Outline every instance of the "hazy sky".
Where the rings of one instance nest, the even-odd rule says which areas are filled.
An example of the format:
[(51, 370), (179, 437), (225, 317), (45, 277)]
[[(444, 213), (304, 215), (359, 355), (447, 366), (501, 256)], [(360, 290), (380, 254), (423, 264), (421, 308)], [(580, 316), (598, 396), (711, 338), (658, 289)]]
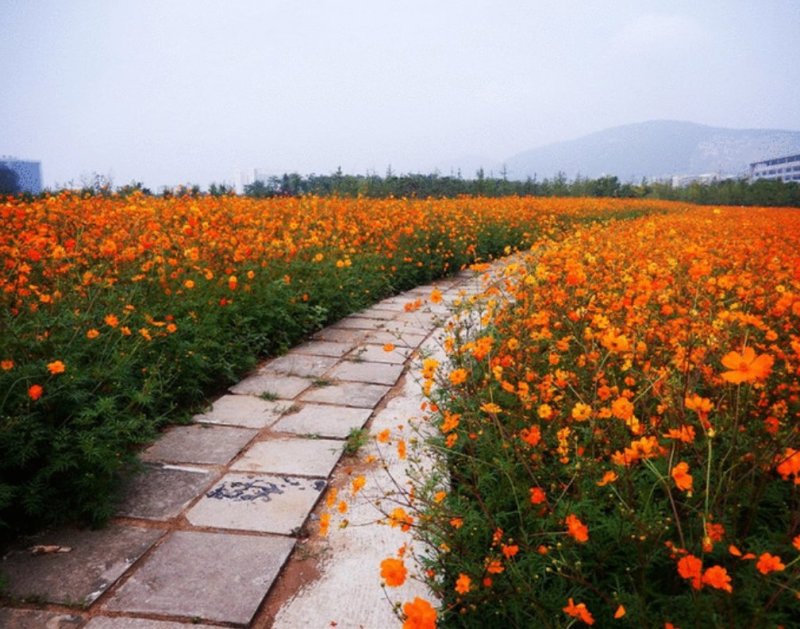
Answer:
[(800, 129), (800, 0), (517, 0), (336, 1), (294, 0), (0, 0), (0, 153), (41, 161), (46, 185), (76, 181), (93, 172), (111, 175), (116, 186), (136, 180), (151, 186), (228, 181), (241, 169), (330, 173), (339, 166), (351, 173), (425, 171), (496, 164), (523, 150), (626, 123), (657, 119), (672, 119), (739, 128)]

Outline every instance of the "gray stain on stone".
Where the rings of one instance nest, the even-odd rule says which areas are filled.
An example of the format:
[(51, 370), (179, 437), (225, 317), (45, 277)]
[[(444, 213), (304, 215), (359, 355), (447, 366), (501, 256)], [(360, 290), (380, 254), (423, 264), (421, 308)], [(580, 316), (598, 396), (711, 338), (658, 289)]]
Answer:
[(249, 501), (260, 500), (271, 501), (271, 494), (284, 494), (283, 489), (273, 482), (257, 480), (247, 482), (233, 481), (229, 483), (224, 483), (206, 494), (207, 498), (213, 498), (223, 500)]

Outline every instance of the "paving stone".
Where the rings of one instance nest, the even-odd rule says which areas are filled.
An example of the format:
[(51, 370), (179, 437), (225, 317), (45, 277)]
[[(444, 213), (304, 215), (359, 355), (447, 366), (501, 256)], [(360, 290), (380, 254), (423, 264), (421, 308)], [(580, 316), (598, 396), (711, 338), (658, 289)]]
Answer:
[(342, 319), (330, 327), (333, 329), (343, 329), (366, 330), (380, 329), (384, 327), (386, 322), (377, 319), (352, 316)]
[(0, 572), (7, 582), (4, 594), (14, 598), (34, 598), (39, 601), (72, 605), (82, 605), (94, 601), (104, 592), (142, 555), (163, 535), (163, 531), (133, 526), (112, 525), (104, 529), (91, 531), (68, 528), (40, 534), (25, 541), (28, 547), (35, 545), (51, 545), (72, 549), (69, 551), (34, 555), (26, 548), (19, 548), (8, 553), (0, 563)]
[(24, 610), (4, 608), (0, 608), (0, 627), (5, 629), (76, 629), (83, 623), (83, 618), (77, 615), (50, 612), (35, 610)]
[(284, 401), (277, 401), (263, 400), (255, 397), (243, 395), (225, 395), (215, 401), (210, 411), (194, 416), (195, 422), (239, 426), (261, 429), (268, 426), (275, 422), (278, 418), (291, 405)]
[(281, 437), (258, 442), (252, 445), (231, 468), (236, 471), (259, 472), (293, 475), (328, 477), (342, 454), (344, 443), (336, 440)]
[(156, 443), (143, 452), (141, 456), (142, 460), (178, 463), (188, 463), (218, 465), (226, 464), (237, 455), (242, 448), (257, 434), (258, 430), (224, 426), (213, 426), (206, 424), (174, 427), (163, 434)]
[(314, 334), (313, 339), (320, 341), (325, 341), (351, 345), (351, 347), (362, 341), (366, 334), (365, 330), (348, 329), (327, 327)]
[(291, 535), (302, 526), (326, 485), (323, 479), (310, 479), (287, 476), (231, 473), (224, 476), (187, 514), (187, 518), (193, 525)]
[(386, 352), (381, 345), (362, 345), (354, 350), (348, 357), (348, 359), (353, 358), (369, 362), (374, 362), (394, 364), (404, 364), (413, 351), (411, 348), (395, 346), (391, 352)]
[(146, 465), (145, 470), (128, 481), (125, 487), (117, 514), (124, 516), (163, 521), (177, 516), (189, 502), (201, 494), (211, 481), (213, 475), (207, 470), (188, 467)]
[(350, 351), (354, 345), (352, 342), (345, 342), (343, 343), (331, 341), (310, 341), (293, 349), (291, 353), (298, 353), (322, 356), (341, 357)]
[(394, 318), (394, 313), (385, 309), (377, 308), (374, 306), (354, 314), (355, 317), (373, 319), (385, 321), (390, 320)]
[(83, 629), (213, 629), (218, 628), (218, 625), (212, 625), (192, 623), (187, 623), (136, 618), (120, 617), (99, 616), (92, 619)]
[(323, 437), (346, 438), (352, 430), (361, 428), (365, 425), (371, 414), (371, 408), (354, 408), (341, 406), (310, 404), (304, 404), (298, 412), (284, 415), (273, 427), (274, 430), (302, 435), (317, 435)]
[(315, 356), (292, 352), (266, 363), (264, 370), (303, 377), (320, 377), (331, 367), (337, 363), (337, 357), (327, 356)]
[(413, 349), (418, 347), (424, 341), (428, 334), (413, 333), (404, 331), (400, 335), (396, 332), (382, 331), (376, 331), (368, 334), (363, 340), (367, 343), (384, 345), (382, 344), (391, 343), (397, 346), (407, 347)]
[(104, 606), (107, 610), (156, 614), (168, 614), (212, 621), (245, 624), (250, 622), (293, 547), (295, 541), (289, 538), (252, 536), (184, 531), (177, 531), (170, 535), (131, 576)]
[(403, 371), (403, 365), (372, 362), (343, 361), (327, 373), (328, 377), (337, 380), (368, 383), (381, 384), (393, 386), (396, 383)]
[(396, 313), (405, 311), (405, 304), (408, 301), (395, 298), (389, 298), (391, 299), (384, 300), (371, 307), (371, 309), (376, 310)]
[(389, 390), (389, 386), (373, 384), (342, 382), (334, 385), (312, 389), (301, 397), (301, 401), (315, 402), (364, 408), (374, 408)]
[(311, 385), (311, 381), (304, 378), (276, 373), (267, 371), (263, 371), (244, 379), (229, 389), (232, 393), (260, 396), (266, 394), (285, 400), (291, 400)]

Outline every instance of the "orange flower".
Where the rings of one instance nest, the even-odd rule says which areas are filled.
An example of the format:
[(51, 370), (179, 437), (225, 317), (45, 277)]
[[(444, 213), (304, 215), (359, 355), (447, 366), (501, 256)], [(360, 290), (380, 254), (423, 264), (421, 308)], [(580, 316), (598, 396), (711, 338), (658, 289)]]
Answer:
[(395, 345), (391, 343), (387, 343), (383, 345), (383, 351), (389, 353), (389, 352), (393, 352), (395, 349)]
[(601, 480), (596, 483), (597, 486), (602, 487), (610, 483), (614, 482), (618, 479), (618, 475), (613, 471), (606, 471), (603, 476)]
[(677, 566), (678, 572), (681, 577), (685, 579), (690, 580), (693, 588), (698, 590), (702, 588), (702, 561), (698, 558), (692, 555), (686, 555), (679, 560)]
[(28, 395), (31, 400), (36, 401), (42, 397), (43, 393), (43, 389), (39, 384), (35, 384), (28, 388)]
[(505, 569), (502, 564), (499, 560), (491, 560), (488, 564), (486, 569), (488, 573), (493, 574), (498, 574), (502, 573)]
[(386, 558), (380, 563), (381, 570), (380, 574), (386, 585), (390, 587), (396, 587), (400, 586), (405, 582), (407, 574), (407, 569), (402, 560), (393, 558)]
[(776, 470), (783, 480), (788, 480), (790, 475), (794, 475), (794, 484), (800, 484), (800, 450), (796, 450), (787, 446), (783, 454), (776, 457), (778, 463)]
[(616, 619), (620, 619), (626, 615), (626, 610), (623, 605), (620, 604), (614, 614), (614, 618)]
[(770, 374), (774, 360), (773, 357), (767, 354), (756, 355), (755, 351), (750, 347), (745, 347), (742, 354), (732, 351), (725, 355), (722, 359), (722, 364), (730, 370), (722, 373), (721, 376), (724, 380), (735, 384), (764, 379)]
[(116, 328), (119, 324), (119, 320), (116, 315), (112, 314), (104, 316), (104, 321), (109, 327)]
[(384, 429), (376, 435), (376, 440), (382, 443), (386, 443), (389, 441), (390, 437), (390, 429)]
[(562, 609), (568, 615), (578, 619), (588, 625), (592, 625), (596, 622), (584, 603), (575, 604), (571, 596), (568, 600), (568, 605)]
[(591, 415), (591, 408), (588, 404), (580, 403), (576, 403), (572, 410), (571, 414), (572, 418), (578, 421), (584, 421), (588, 419)]
[(331, 517), (330, 513), (324, 512), (320, 517), (320, 523), (319, 532), (322, 537), (327, 536)]
[(55, 375), (63, 373), (66, 371), (66, 366), (62, 361), (58, 360), (50, 363), (47, 366), (49, 373)]
[(756, 569), (760, 572), (765, 575), (775, 571), (783, 571), (785, 567), (780, 558), (767, 552), (760, 555), (756, 564)]
[(460, 573), (455, 585), (455, 591), (460, 594), (464, 594), (468, 593), (471, 587), (471, 580), (469, 576), (465, 574)]
[(389, 515), (389, 523), (392, 528), (400, 526), (402, 531), (408, 531), (413, 523), (413, 519), (402, 507), (396, 507)]
[(4, 371), (10, 371), (14, 366), (14, 361), (9, 359), (5, 360), (0, 361), (0, 368)]
[(429, 299), (431, 303), (437, 304), (441, 302), (442, 300), (442, 294), (438, 289), (434, 288), (431, 293)]
[(494, 403), (489, 402), (482, 404), (480, 408), (485, 412), (491, 414), (497, 414), (502, 412), (502, 408)]
[(93, 328), (89, 330), (88, 330), (86, 334), (86, 337), (91, 340), (92, 340), (100, 336), (100, 332), (97, 329)]
[(507, 545), (503, 544), (501, 548), (503, 555), (508, 559), (513, 558), (519, 551), (519, 545)]
[(693, 482), (692, 476), (688, 473), (689, 467), (687, 463), (683, 462), (679, 462), (671, 471), (671, 475), (678, 489), (682, 491), (691, 491)]
[(466, 382), (468, 375), (468, 371), (462, 368), (460, 368), (452, 371), (449, 376), (449, 380), (452, 385), (457, 386)]
[(577, 541), (581, 543), (587, 542), (589, 538), (588, 534), (589, 530), (587, 526), (580, 521), (575, 515), (569, 514), (565, 520), (567, 527), (567, 533)]
[(535, 505), (544, 503), (546, 500), (546, 492), (539, 487), (534, 487), (530, 489), (530, 502)]
[(800, 551), (800, 535), (797, 535), (797, 536), (793, 538), (792, 543), (795, 548), (799, 551)]
[(354, 495), (358, 493), (362, 489), (366, 482), (365, 476), (360, 475), (351, 481), (351, 493)]
[(537, 425), (533, 425), (529, 428), (526, 428), (520, 431), (520, 438), (528, 444), (535, 447), (541, 440), (541, 433), (540, 429)]
[(436, 629), (437, 617), (436, 611), (429, 602), (423, 599), (416, 597), (412, 602), (406, 602), (403, 606), (403, 612), (405, 616), (405, 620), (402, 629)]
[(733, 591), (731, 584), (731, 579), (724, 567), (718, 566), (712, 566), (705, 571), (702, 577), (702, 582), (711, 587), (729, 592), (729, 593)]

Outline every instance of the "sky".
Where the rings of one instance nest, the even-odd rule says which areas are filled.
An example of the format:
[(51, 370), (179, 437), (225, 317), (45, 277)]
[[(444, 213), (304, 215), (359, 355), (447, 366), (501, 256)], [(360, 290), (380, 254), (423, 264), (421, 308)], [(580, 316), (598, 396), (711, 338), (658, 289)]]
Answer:
[(663, 119), (682, 120), (721, 127), (800, 130), (800, 0), (455, 0), (302, 0), (0, 0), (0, 154), (41, 161), (45, 186), (79, 185), (97, 172), (119, 186), (136, 180), (154, 189), (181, 184), (234, 183), (236, 174), (256, 168), (266, 173), (364, 173), (453, 171), (460, 166), (468, 177), (479, 164), (489, 168), (522, 151), (623, 124)]

